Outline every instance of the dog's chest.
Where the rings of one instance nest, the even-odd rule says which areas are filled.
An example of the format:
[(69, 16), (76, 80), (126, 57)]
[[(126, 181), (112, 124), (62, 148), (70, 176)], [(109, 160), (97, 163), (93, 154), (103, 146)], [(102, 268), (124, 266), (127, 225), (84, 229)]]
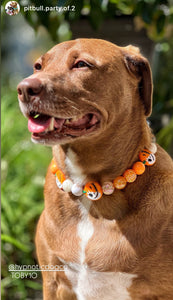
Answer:
[(102, 299), (107, 300), (131, 300), (131, 298), (128, 289), (132, 284), (133, 278), (137, 277), (132, 274), (120, 272), (99, 272), (88, 269), (86, 265), (82, 265), (78, 266), (74, 264), (70, 264), (66, 269), (65, 273), (72, 285), (72, 287), (77, 296), (77, 300), (98, 300)]
[[(71, 284), (77, 296), (78, 300), (98, 300), (102, 299), (107, 300), (131, 300), (128, 289), (131, 285), (134, 277), (136, 276), (126, 272), (126, 267), (121, 268), (129, 260), (134, 260), (129, 254), (126, 238), (117, 230), (116, 221), (102, 220), (96, 220), (90, 216), (89, 212), (92, 202), (84, 196), (82, 200), (76, 200), (80, 217), (76, 225), (75, 234), (70, 237), (78, 243), (74, 244), (73, 249), (68, 248), (59, 258), (65, 265), (65, 273)], [(76, 164), (76, 157), (72, 151), (68, 151), (68, 156), (66, 159), (66, 163), (71, 175), (80, 185), (85, 178), (82, 171)], [(73, 259), (70, 252), (69, 251), (73, 252)], [(73, 170), (77, 170), (78, 171), (74, 173)]]
[[(81, 218), (77, 225), (76, 234), (78, 238), (78, 249), (76, 255), (78, 261), (74, 260), (69, 261), (68, 257), (63, 256), (65, 259), (59, 258), (65, 265), (65, 273), (78, 297), (78, 300), (95, 300), (99, 299), (112, 300), (126, 300), (131, 299), (129, 295), (128, 289), (131, 285), (134, 277), (136, 276), (120, 270), (119, 265), (120, 261), (117, 261), (118, 257), (115, 251), (116, 247), (118, 246), (112, 238), (117, 236), (110, 234), (113, 230), (115, 221), (108, 221), (98, 227), (99, 224), (94, 224), (88, 213), (89, 205), (86, 200), (85, 205), (79, 202), (79, 207), (81, 214)], [(122, 247), (123, 241), (123, 235), (119, 241)]]

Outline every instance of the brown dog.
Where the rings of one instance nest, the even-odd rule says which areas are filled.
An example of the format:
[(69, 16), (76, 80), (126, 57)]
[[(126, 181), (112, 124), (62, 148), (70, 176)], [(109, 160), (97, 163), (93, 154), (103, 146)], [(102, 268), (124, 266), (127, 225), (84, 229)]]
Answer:
[[(138, 49), (132, 46), (122, 48), (103, 40), (87, 39), (78, 39), (57, 45), (39, 59), (34, 66), (34, 74), (21, 82), (18, 87), (19, 101), (22, 112), (29, 119), (28, 126), (34, 142), (53, 146), (54, 163), (48, 171), (45, 186), (45, 208), (38, 223), (36, 238), (37, 252), (40, 266), (64, 266), (64, 271), (56, 269), (43, 272), (44, 300), (54, 299), (105, 300), (173, 300), (173, 216), (172, 212), (173, 200), (173, 164), (171, 159), (163, 149), (152, 144), (152, 135), (146, 121), (151, 112), (152, 102), (152, 82), (150, 68), (146, 59), (140, 54)], [(154, 165), (145, 167), (145, 172), (130, 183), (124, 172), (133, 167), (135, 162), (139, 161), (139, 152), (145, 148), (155, 152), (156, 161)], [(125, 185), (123, 189), (115, 183), (114, 179), (124, 173)], [(111, 190), (113, 181), (116, 188), (111, 191), (105, 188), (105, 182), (109, 182)], [(104, 193), (98, 201), (91, 201), (98, 199), (104, 189)], [(146, 159), (141, 165), (146, 165)], [(59, 174), (58, 167), (63, 173)], [(155, 158), (151, 153), (150, 158)]]

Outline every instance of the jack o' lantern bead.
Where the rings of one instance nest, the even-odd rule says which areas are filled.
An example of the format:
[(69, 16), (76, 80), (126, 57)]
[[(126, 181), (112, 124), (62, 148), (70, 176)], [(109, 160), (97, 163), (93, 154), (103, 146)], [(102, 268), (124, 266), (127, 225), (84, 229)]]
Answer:
[(131, 183), (135, 181), (137, 176), (135, 172), (131, 169), (127, 169), (124, 173), (123, 175), (128, 183)]
[(50, 168), (52, 173), (55, 174), (58, 170), (56, 163), (54, 159), (54, 157), (51, 162), (51, 164)]
[(134, 163), (134, 164), (132, 168), (137, 175), (140, 175), (144, 173), (145, 171), (145, 165), (141, 162), (138, 162)]
[(84, 188), (83, 192), (86, 196), (88, 199), (93, 200), (93, 201), (98, 200), (102, 197), (103, 193), (101, 186), (96, 182), (90, 182), (86, 184)]
[(139, 154), (139, 158), (145, 165), (150, 166), (154, 165), (155, 161), (156, 163), (156, 158), (154, 154), (150, 151), (146, 149), (142, 150)]
[(122, 176), (119, 176), (115, 178), (113, 182), (115, 188), (118, 189), (124, 189), (127, 183), (126, 179)]

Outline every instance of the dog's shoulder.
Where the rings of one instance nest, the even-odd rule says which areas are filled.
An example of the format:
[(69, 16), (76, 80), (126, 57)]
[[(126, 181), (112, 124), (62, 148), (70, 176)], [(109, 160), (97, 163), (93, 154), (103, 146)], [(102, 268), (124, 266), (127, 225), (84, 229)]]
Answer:
[[(162, 147), (158, 146), (157, 157), (157, 162), (155, 170), (155, 177), (156, 177), (160, 187), (160, 190), (164, 191), (167, 195), (168, 192), (168, 196), (172, 201), (173, 202), (173, 161), (171, 157), (169, 155)], [(169, 194), (168, 191), (168, 189), (169, 190)], [(171, 191), (172, 189), (172, 193)]]
[(156, 154), (158, 158), (157, 157), (157, 162), (159, 165), (160, 170), (162, 170), (168, 173), (169, 172), (171, 172), (173, 175), (173, 161), (171, 157), (169, 155), (161, 146), (157, 145), (157, 154)]

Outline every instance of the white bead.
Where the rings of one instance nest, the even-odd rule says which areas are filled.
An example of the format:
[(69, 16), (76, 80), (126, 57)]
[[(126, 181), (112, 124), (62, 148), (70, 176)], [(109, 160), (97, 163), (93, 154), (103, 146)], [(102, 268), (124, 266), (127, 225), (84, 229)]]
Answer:
[(63, 182), (62, 187), (65, 192), (70, 192), (72, 187), (73, 183), (70, 179), (67, 179)]
[(150, 147), (149, 148), (149, 149), (154, 155), (157, 151), (157, 147), (155, 143), (151, 143)]
[(82, 187), (77, 184), (73, 184), (72, 188), (71, 189), (72, 194), (76, 196), (81, 196), (83, 194), (83, 190)]
[(103, 193), (106, 195), (111, 195), (114, 191), (114, 187), (112, 182), (104, 182), (102, 186)]

